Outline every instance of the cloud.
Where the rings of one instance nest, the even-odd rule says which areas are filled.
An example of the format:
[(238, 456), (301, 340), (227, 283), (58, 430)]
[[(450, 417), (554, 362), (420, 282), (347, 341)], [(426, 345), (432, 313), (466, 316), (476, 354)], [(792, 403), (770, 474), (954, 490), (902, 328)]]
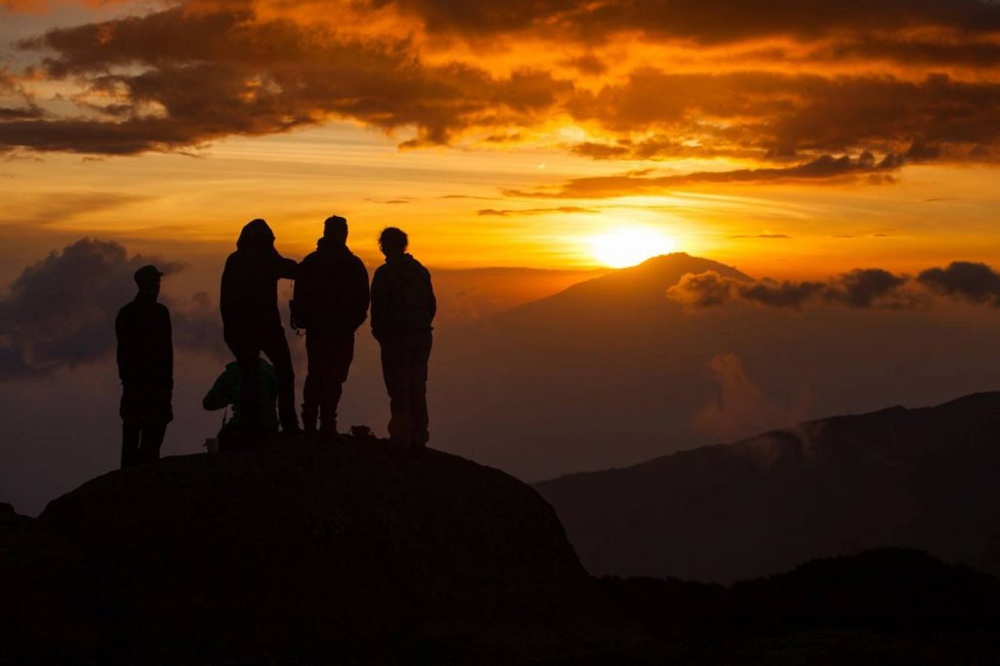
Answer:
[(717, 396), (696, 418), (694, 428), (708, 433), (720, 439), (727, 440), (797, 423), (805, 419), (808, 409), (808, 397), (804, 395), (791, 405), (784, 407), (767, 398), (762, 389), (750, 379), (739, 356), (732, 353), (717, 353), (708, 363), (708, 368), (718, 388)]
[(700, 274), (688, 274), (666, 292), (668, 297), (690, 309), (701, 309), (720, 306), (735, 300), (745, 301), (768, 307), (799, 309), (810, 303), (836, 304), (854, 308), (892, 308), (915, 307), (922, 303), (919, 295), (903, 289), (911, 281), (907, 275), (896, 275), (882, 269), (856, 269), (825, 281), (776, 281), (767, 278), (749, 283), (722, 276), (712, 271)]
[(151, 197), (122, 193), (95, 191), (80, 191), (78, 192), (51, 192), (31, 197), (22, 203), (8, 202), (0, 212), (0, 219), (21, 224), (42, 225), (59, 223), (84, 215), (120, 209), (136, 203), (149, 201)]
[[(110, 356), (115, 346), (114, 320), (119, 309), (135, 295), (133, 272), (144, 264), (153, 263), (169, 274), (181, 269), (179, 264), (140, 255), (129, 255), (124, 247), (114, 242), (82, 239), (30, 266), (10, 285), (8, 295), (0, 301), (0, 380), (45, 375), (62, 368), (69, 368)], [(175, 308), (172, 314), (176, 345), (195, 351), (218, 351), (221, 332), (217, 310), (202, 296), (191, 307)]]
[(852, 31), (866, 32), (905, 31), (920, 27), (936, 27), (966, 34), (986, 34), (1000, 30), (1000, 10), (993, 3), (976, 0), (953, 0), (945, 3), (932, 0), (888, 0), (874, 4), (863, 0), (847, 0), (833, 4), (819, 0), (776, 0), (764, 8), (752, 0), (725, 0), (721, 2), (705, 3), (694, 0), (609, 0), (599, 3), (580, 3), (573, 0), (486, 0), (458, 5), (450, 0), (368, 0), (371, 7), (393, 6), (420, 18), (427, 31), (474, 39), (485, 36), (530, 31), (552, 34), (589, 43), (601, 43), (621, 33), (637, 34), (647, 38), (689, 40), (706, 44), (785, 36), (812, 42), (822, 36)]
[(977, 303), (988, 303), (1000, 308), (1000, 274), (986, 264), (960, 261), (951, 263), (945, 268), (933, 268), (922, 271), (916, 280), (936, 293)]
[[(823, 3), (786, 0), (765, 12), (749, 0), (700, 5), (689, 0), (611, 0), (588, 4), (565, 0), (466, 3), (461, 6), (441, 0), (362, 0), (288, 3), (281, 0), (182, 0), (146, 14), (52, 30), (19, 42), (42, 62), (19, 79), (6, 72), (6, 80), (56, 83), (63, 92), (57, 105), (21, 96), (0, 104), (0, 151), (29, 150), (111, 155), (188, 150), (226, 137), (271, 135), (342, 118), (397, 135), (406, 149), (437, 145), (530, 142), (569, 122), (587, 128), (588, 139), (561, 147), (598, 159), (658, 160), (688, 157), (746, 159), (783, 167), (729, 171), (730, 177), (692, 174), (672, 185), (719, 182), (821, 181), (836, 177), (815, 173), (845, 155), (901, 156), (904, 163), (932, 160), (979, 162), (997, 159), (1000, 136), (1000, 83), (978, 69), (963, 80), (955, 70), (916, 78), (935, 63), (957, 62), (986, 68), (998, 47), (991, 26), (1000, 24), (1000, 6), (974, 1), (893, 0), (876, 6), (857, 0), (833, 10)], [(857, 165), (852, 176), (860, 182), (887, 182), (891, 169)], [(808, 75), (788, 73), (787, 63), (797, 58), (822, 63)], [(912, 60), (916, 69), (904, 75), (884, 64), (887, 57)], [(627, 34), (636, 47), (633, 55), (622, 55), (618, 37)], [(747, 42), (737, 50), (697, 45)], [(645, 54), (644, 47), (669, 50), (673, 57)], [(874, 66), (841, 67), (844, 59)], [(977, 51), (953, 55), (967, 43)]]
[(22, 42), (21, 47), (51, 53), (43, 62), (49, 79), (75, 81), (83, 91), (79, 98), (96, 100), (83, 105), (89, 113), (71, 117), (13, 120), (0, 124), (0, 148), (126, 155), (194, 146), (230, 135), (250, 136), (279, 133), (341, 117), (385, 130), (414, 127), (418, 135), (405, 146), (442, 144), (467, 127), (511, 127), (534, 122), (534, 117), (547, 111), (560, 95), (572, 90), (572, 83), (555, 79), (551, 73), (524, 68), (500, 77), (461, 62), (424, 64), (405, 39), (374, 39), (344, 35), (326, 26), (258, 16), (251, 3), (221, 4), (215, 9), (193, 3), (149, 14), (55, 30)]
[(742, 235), (731, 235), (730, 238), (739, 239), (769, 239), (776, 240), (791, 239), (791, 236), (785, 234), (763, 233), (758, 234)]
[(839, 276), (830, 282), (823, 295), (828, 302), (834, 302), (857, 308), (868, 308), (877, 304), (883, 306), (902, 306), (906, 301), (900, 295), (899, 289), (909, 281), (909, 277), (904, 275), (895, 275), (883, 269), (857, 269)]
[(528, 191), (507, 189), (503, 193), (509, 197), (555, 199), (610, 198), (643, 194), (653, 194), (693, 185), (723, 183), (782, 183), (812, 181), (823, 182), (854, 180), (860, 177), (884, 176), (899, 168), (904, 162), (898, 154), (888, 154), (878, 159), (866, 152), (855, 158), (846, 155), (838, 157), (824, 155), (808, 162), (789, 167), (745, 169), (727, 171), (695, 172), (680, 175), (648, 176), (648, 171), (634, 172), (616, 176), (603, 176), (572, 179), (554, 189)]
[(595, 209), (576, 206), (558, 206), (560, 207), (524, 209), (482, 209), (476, 212), (478, 216), (498, 216), (502, 217), (515, 216), (524, 216), (541, 215), (555, 213), (573, 214), (580, 213), (597, 213), (601, 212)]

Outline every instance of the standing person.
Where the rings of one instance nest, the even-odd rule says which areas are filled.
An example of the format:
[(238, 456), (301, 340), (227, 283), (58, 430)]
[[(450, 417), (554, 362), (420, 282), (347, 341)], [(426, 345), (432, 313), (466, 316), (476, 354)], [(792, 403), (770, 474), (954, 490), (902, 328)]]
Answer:
[(162, 274), (155, 266), (147, 265), (137, 270), (133, 276), (139, 290), (133, 301), (122, 307), (117, 316), (115, 326), (117, 341), (117, 362), (123, 389), (120, 410), (123, 426), (121, 467), (158, 459), (167, 426), (172, 419), (173, 360), (171, 323), (168, 308), (157, 302)]
[(308, 356), (308, 372), (303, 392), (302, 421), (306, 432), (316, 432), (318, 418), (321, 434), (333, 436), (337, 435), (337, 409), (354, 355), (355, 332), (366, 319), (369, 302), (368, 273), (362, 261), (352, 253), (346, 245), (348, 230), (346, 218), (333, 216), (325, 220), (323, 237), (318, 240), (317, 249), (300, 263), (293, 301), (293, 316), (297, 326), (306, 329), (306, 345)]
[(255, 219), (244, 226), (237, 242), (237, 250), (228, 257), (222, 277), (220, 302), (225, 342), (235, 356), (240, 369), (242, 430), (253, 433), (261, 429), (258, 421), (259, 361), (261, 351), (268, 357), (275, 369), (279, 418), (284, 433), (293, 433), (299, 430), (294, 397), (294, 372), (277, 302), (277, 285), (279, 278), (292, 279), (296, 277), (297, 263), (280, 255), (274, 245), (275, 236), (264, 220)]
[(373, 335), (380, 343), (384, 382), (390, 397), (391, 418), (388, 426), (391, 442), (414, 452), (422, 451), (429, 439), (426, 394), (428, 364), (432, 343), (432, 322), (436, 312), (436, 303), (429, 271), (407, 252), (408, 237), (401, 229), (390, 227), (383, 230), (378, 243), (387, 261), (374, 274), (371, 291), (371, 323)]

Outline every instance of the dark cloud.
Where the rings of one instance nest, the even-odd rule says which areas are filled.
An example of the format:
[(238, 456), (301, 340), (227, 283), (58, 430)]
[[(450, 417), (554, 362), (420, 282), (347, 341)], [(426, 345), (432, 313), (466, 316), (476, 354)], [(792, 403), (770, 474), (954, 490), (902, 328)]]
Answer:
[(921, 272), (916, 280), (936, 293), (977, 303), (989, 303), (1000, 308), (1000, 274), (986, 264), (960, 261), (951, 263), (945, 268), (932, 268)]
[(532, 123), (535, 116), (551, 108), (559, 96), (572, 91), (572, 83), (556, 80), (550, 73), (523, 69), (501, 78), (460, 62), (428, 66), (415, 55), (406, 40), (349, 39), (330, 30), (280, 19), (260, 20), (241, 3), (234, 9), (195, 11), (183, 6), (140, 16), (56, 30), (22, 43), (22, 47), (50, 52), (43, 65), (49, 78), (74, 80), (114, 101), (91, 109), (90, 118), (23, 119), (0, 123), (0, 149), (20, 146), (36, 150), (112, 154), (129, 154), (194, 146), (228, 135), (258, 135), (282, 132), (336, 118), (352, 119), (386, 130), (415, 126), (418, 135), (407, 146), (448, 143), (455, 133), (474, 126), (514, 127)]
[(794, 282), (786, 281), (778, 282), (769, 279), (765, 279), (750, 285), (737, 285), (736, 293), (741, 299), (772, 307), (787, 307), (798, 308), (822, 291), (825, 287), (824, 283), (808, 281), (802, 282)]
[(799, 309), (810, 303), (839, 304), (854, 308), (891, 308), (914, 307), (920, 303), (919, 295), (907, 293), (902, 288), (909, 283), (909, 276), (896, 275), (881, 269), (856, 269), (825, 281), (777, 281), (766, 278), (752, 283), (748, 283), (724, 277), (712, 271), (698, 275), (689, 274), (667, 292), (668, 297), (690, 308), (705, 308), (719, 306), (734, 300), (742, 300), (770, 307)]
[(456, 3), (450, 0), (368, 0), (372, 6), (394, 5), (422, 18), (428, 30), (473, 38), (493, 34), (535, 30), (594, 43), (604, 41), (621, 32), (640, 33), (652, 38), (672, 38), (708, 43), (729, 42), (779, 36), (786, 36), (807, 40), (851, 30), (863, 31), (905, 31), (918, 27), (938, 27), (970, 34), (1000, 31), (1000, 9), (993, 2), (974, 0), (887, 0), (876, 3), (860, 0), (831, 3), (818, 0), (774, 0), (765, 7), (753, 0), (724, 0), (708, 3), (697, 0), (611, 0), (599, 3), (582, 3), (575, 0), (487, 0), (471, 3)]
[[(119, 308), (135, 296), (133, 273), (142, 265), (154, 263), (167, 273), (179, 271), (181, 265), (139, 255), (129, 255), (123, 246), (113, 242), (84, 239), (72, 244), (25, 269), (9, 287), (9, 293), (0, 303), (0, 379), (44, 375), (61, 368), (72, 367), (109, 356), (115, 345), (114, 322)], [(217, 310), (202, 296), (189, 308), (175, 308), (172, 313), (176, 345), (199, 351), (217, 351), (221, 333)]]
[(597, 121), (610, 130), (623, 133), (652, 130), (667, 134), (646, 143), (584, 144), (577, 151), (597, 157), (649, 157), (691, 154), (739, 154), (753, 148), (771, 159), (785, 159), (805, 153), (869, 152), (901, 154), (916, 144), (912, 160), (929, 158), (928, 150), (934, 150), (936, 158), (971, 160), (976, 150), (993, 156), (1000, 133), (1000, 83), (959, 81), (944, 75), (931, 75), (920, 81), (906, 81), (887, 76), (847, 76), (793, 75), (765, 71), (716, 74), (704, 73), (668, 73), (651, 67), (634, 71), (625, 82), (608, 85), (594, 93), (580, 92), (571, 101), (569, 111), (578, 120)]
[(898, 295), (898, 290), (909, 281), (909, 277), (904, 275), (895, 275), (883, 269), (857, 269), (833, 279), (824, 292), (824, 297), (827, 301), (840, 303), (857, 308), (868, 308), (876, 304), (887, 305), (900, 305), (904, 302), (897, 299), (890, 303), (888, 299), (892, 299)]
[[(591, 91), (536, 64), (497, 76), (441, 48), (425, 59), (419, 35), (366, 34), (364, 28), (342, 29), (331, 21), (293, 19), (297, 13), (322, 9), (307, 1), (278, 13), (264, 0), (219, 2), (190, 1), (148, 14), (54, 30), (20, 43), (45, 55), (40, 72), (53, 80), (66, 80), (91, 94), (73, 96), (81, 113), (45, 114), (21, 93), (10, 73), (1, 73), (16, 100), (0, 104), (0, 151), (18, 149), (121, 155), (185, 149), (231, 135), (253, 136), (283, 132), (336, 119), (349, 119), (389, 132), (406, 127), (417, 135), (401, 144), (406, 148), (453, 143), (467, 136), (484, 136), (487, 143), (516, 142), (560, 116), (595, 125), (614, 136), (603, 142), (587, 141), (569, 149), (594, 158), (647, 160), (683, 157), (739, 157), (793, 165), (781, 170), (742, 170), (728, 177), (703, 175), (697, 182), (830, 177), (812, 172), (846, 166), (826, 163), (837, 155), (896, 155), (908, 162), (934, 160), (979, 161), (996, 159), (1000, 140), (1000, 85), (983, 76), (966, 82), (939, 73), (916, 81), (885, 75), (844, 76), (802, 75), (766, 71), (769, 62), (758, 61), (761, 71), (717, 72), (713, 69), (675, 73), (651, 67), (637, 68), (625, 77)], [(876, 28), (899, 32), (918, 25), (985, 34), (1000, 7), (967, 0), (949, 4), (928, 0), (895, 0), (876, 6), (857, 0), (847, 8), (783, 0), (781, 12), (744, 0), (710, 3), (615, 0), (589, 5), (569, 0), (466, 3), (461, 7), (441, 0), (353, 3), (350, 11), (393, 7), (422, 16), (428, 29), (476, 35), (545, 26), (541, 39), (558, 40), (568, 25), (597, 40), (618, 30), (641, 30), (660, 39), (673, 33), (685, 43), (773, 35), (814, 35), (831, 31), (860, 45)], [(595, 46), (561, 62), (596, 76), (608, 65), (608, 56)], [(861, 180), (888, 183), (889, 165)], [(996, 48), (988, 34), (977, 43), (985, 52)], [(846, 38), (836, 26), (852, 26)]]
[(647, 170), (616, 176), (589, 177), (569, 180), (556, 190), (504, 190), (505, 195), (511, 197), (540, 198), (606, 198), (660, 192), (674, 188), (700, 184), (721, 183), (772, 183), (814, 181), (835, 181), (856, 180), (860, 177), (886, 175), (902, 166), (903, 159), (895, 154), (888, 154), (879, 159), (866, 152), (857, 157), (824, 155), (808, 162), (788, 167), (751, 169), (711, 172), (696, 172), (682, 175), (650, 176)]
[(558, 206), (560, 207), (524, 209), (482, 209), (476, 212), (480, 216), (499, 216), (503, 217), (514, 216), (522, 216), (541, 215), (553, 213), (564, 213), (568, 214), (583, 213), (597, 213), (601, 212), (595, 209), (576, 206)]

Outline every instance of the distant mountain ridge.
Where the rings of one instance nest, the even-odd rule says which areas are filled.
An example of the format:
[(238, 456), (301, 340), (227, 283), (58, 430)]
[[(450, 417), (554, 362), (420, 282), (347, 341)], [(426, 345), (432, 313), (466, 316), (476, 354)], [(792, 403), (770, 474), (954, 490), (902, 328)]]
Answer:
[(585, 566), (594, 574), (673, 576), (688, 579), (727, 582), (775, 573), (812, 558), (848, 554), (875, 547), (898, 546), (918, 548), (950, 562), (966, 563), (991, 572), (1000, 572), (1000, 392), (974, 394), (936, 407), (913, 409), (895, 407), (857, 416), (841, 416), (807, 422), (793, 429), (777, 430), (730, 444), (703, 447), (666, 456), (628, 468), (564, 476), (535, 486), (555, 508)]
[(750, 277), (733, 267), (711, 260), (692, 256), (685, 253), (671, 253), (650, 258), (635, 266), (621, 269), (575, 284), (554, 295), (516, 307), (503, 316), (518, 316), (552, 308), (561, 309), (584, 305), (591, 307), (605, 303), (612, 303), (618, 306), (633, 304), (666, 303), (666, 290), (679, 282), (684, 275), (714, 271), (725, 277), (751, 282)]

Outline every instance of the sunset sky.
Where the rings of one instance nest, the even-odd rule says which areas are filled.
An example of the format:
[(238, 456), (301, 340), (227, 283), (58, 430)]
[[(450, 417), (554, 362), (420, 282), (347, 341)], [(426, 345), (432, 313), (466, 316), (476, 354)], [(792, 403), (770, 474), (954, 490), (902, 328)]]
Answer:
[(469, 4), (435, 0), (184, 0), (177, 2), (4, 0), (0, 25), (0, 214), (5, 282), (49, 250), (84, 236), (113, 239), (137, 251), (214, 255), (229, 250), (240, 225), (257, 216), (272, 222), (281, 251), (298, 256), (310, 250), (324, 217), (338, 212), (351, 220), (352, 245), (365, 258), (375, 259), (375, 234), (389, 222), (407, 228), (424, 263), (439, 267), (517, 266), (567, 268), (626, 263), (669, 248), (722, 261), (758, 276), (809, 277), (869, 266), (909, 272), (957, 259), (991, 262), (1000, 255), (996, 223), (1000, 112), (1000, 4), (975, 0), (803, 1), (486, 0)]
[[(348, 217), (351, 246), (372, 272), (381, 261), (374, 239), (387, 224), (408, 230), (413, 254), (431, 269), (440, 305), (431, 370), (432, 445), (532, 480), (635, 463), (663, 454), (831, 415), (936, 403), (1000, 386), (1000, 233), (1000, 3), (986, 0), (475, 0), (0, 0), (0, 424), (0, 498), (36, 512), (51, 498), (118, 464), (120, 387), (114, 364), (114, 316), (134, 293), (134, 269), (153, 260), (167, 271), (160, 299), (171, 308), (176, 353), (174, 411), (163, 454), (194, 453), (219, 428), (220, 414), (203, 411), (200, 399), (231, 355), (222, 343), (218, 307), (219, 274), (243, 224), (259, 216), (271, 223), (280, 252), (297, 260), (313, 249), (327, 215)], [(341, 405), (344, 425), (367, 424), (383, 435), (388, 410), (375, 342), (364, 328)], [(288, 332), (301, 391), (305, 342)], [(671, 251), (681, 253), (621, 273), (609, 272)]]

